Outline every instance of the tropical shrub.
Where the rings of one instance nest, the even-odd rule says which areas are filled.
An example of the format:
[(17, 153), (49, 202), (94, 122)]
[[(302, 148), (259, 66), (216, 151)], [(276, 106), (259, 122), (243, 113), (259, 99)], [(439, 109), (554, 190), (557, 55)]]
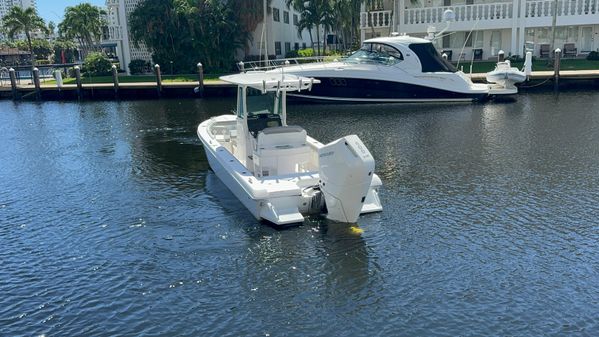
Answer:
[(314, 50), (311, 48), (307, 48), (305, 49), (301, 49), (297, 51), (298, 56), (301, 57), (310, 57), (314, 56)]
[(285, 58), (294, 58), (298, 57), (298, 51), (294, 50), (292, 50), (290, 51), (285, 54)]
[(130, 62), (128, 66), (129, 66), (129, 70), (131, 74), (135, 75), (142, 74), (148, 72), (149, 72), (150, 67), (150, 63), (144, 60), (139, 59), (135, 59)]
[(111, 74), (111, 70), (112, 64), (108, 58), (104, 54), (96, 52), (92, 52), (87, 55), (84, 62), (84, 66), (87, 75), (96, 76), (105, 76)]
[(595, 51), (591, 51), (587, 56), (586, 59), (589, 60), (599, 60), (599, 52)]

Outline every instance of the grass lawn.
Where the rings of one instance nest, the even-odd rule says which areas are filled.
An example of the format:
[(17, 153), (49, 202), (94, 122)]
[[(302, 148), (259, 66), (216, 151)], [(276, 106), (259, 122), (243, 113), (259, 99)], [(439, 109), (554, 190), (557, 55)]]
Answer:
[[(583, 59), (562, 59), (560, 69), (563, 70), (599, 70), (599, 61), (594, 61)], [(485, 73), (494, 69), (496, 62), (492, 61), (478, 61), (473, 63), (472, 69), (472, 73)], [(553, 67), (548, 65), (548, 61), (546, 59), (540, 60), (538, 59), (533, 61), (532, 71), (548, 71), (553, 70)], [(462, 69), (462, 65), (464, 73), (469, 73), (470, 64), (467, 60), (466, 62), (460, 62), (459, 68)], [(513, 62), (511, 65), (520, 69), (523, 67), (523, 62)]]

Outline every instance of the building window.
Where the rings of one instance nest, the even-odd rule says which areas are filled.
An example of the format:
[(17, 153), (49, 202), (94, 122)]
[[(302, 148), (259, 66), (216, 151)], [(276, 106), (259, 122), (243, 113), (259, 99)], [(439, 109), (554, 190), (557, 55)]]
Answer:
[(302, 49), (306, 49), (306, 47), (307, 47), (305, 42), (303, 42), (302, 45)]
[(467, 38), (465, 43), (465, 47), (472, 47), (473, 43), (473, 38), (474, 32), (465, 32)]
[(280, 41), (276, 41), (275, 44), (275, 55), (281, 55), (281, 43)]
[(442, 38), (442, 48), (450, 48), (450, 35), (444, 35)]
[(280, 22), (280, 18), (279, 9), (273, 7), (273, 20), (276, 22)]
[(285, 24), (289, 24), (289, 12), (285, 11), (283, 13), (283, 20)]
[(295, 42), (297, 43), (294, 43), (294, 50), (297, 50), (295, 51), (299, 50), (299, 43)]
[(297, 14), (293, 14), (293, 23), (296, 27), (297, 26), (299, 25), (298, 16)]
[(291, 50), (291, 43), (289, 42), (285, 42), (285, 55), (287, 55)]

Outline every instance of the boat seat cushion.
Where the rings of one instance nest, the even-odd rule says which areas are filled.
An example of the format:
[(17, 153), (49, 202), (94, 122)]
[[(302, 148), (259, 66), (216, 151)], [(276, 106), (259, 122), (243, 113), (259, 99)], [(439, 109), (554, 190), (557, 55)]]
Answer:
[(257, 139), (257, 148), (262, 149), (275, 148), (280, 149), (297, 147), (306, 146), (307, 133), (304, 129), (298, 126), (280, 126), (278, 127), (267, 128), (259, 132)]

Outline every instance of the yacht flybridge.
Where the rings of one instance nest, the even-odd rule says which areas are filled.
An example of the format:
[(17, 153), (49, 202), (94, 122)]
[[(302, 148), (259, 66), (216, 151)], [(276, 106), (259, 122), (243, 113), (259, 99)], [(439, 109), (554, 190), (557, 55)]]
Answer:
[(214, 117), (200, 123), (197, 132), (203, 144), (210, 166), (218, 177), (257, 219), (264, 219), (278, 225), (302, 222), (307, 214), (326, 214), (327, 218), (334, 221), (354, 223), (360, 214), (381, 211), (382, 207), (377, 192), (382, 183), (374, 171), (374, 159), (366, 147), (356, 135), (344, 137), (325, 145), (308, 136), (302, 127), (286, 125), (286, 94), (291, 92), (298, 93), (311, 90), (319, 81), (312, 78), (290, 75), (280, 70), (276, 72), (254, 72), (223, 76), (221, 80), (238, 85), (236, 114)]
[[(440, 55), (430, 40), (403, 35), (395, 36), (374, 38), (365, 41), (360, 49), (341, 61), (301, 64), (285, 67), (285, 73), (315, 78), (320, 80), (321, 84), (314, 87), (311, 91), (291, 93), (288, 95), (306, 99), (354, 102), (437, 102), (460, 101), (481, 101), (496, 95), (517, 93), (516, 87), (506, 88), (496, 84), (492, 85), (473, 83), (468, 75), (458, 70)], [(276, 72), (281, 70), (275, 69), (269, 71)]]

